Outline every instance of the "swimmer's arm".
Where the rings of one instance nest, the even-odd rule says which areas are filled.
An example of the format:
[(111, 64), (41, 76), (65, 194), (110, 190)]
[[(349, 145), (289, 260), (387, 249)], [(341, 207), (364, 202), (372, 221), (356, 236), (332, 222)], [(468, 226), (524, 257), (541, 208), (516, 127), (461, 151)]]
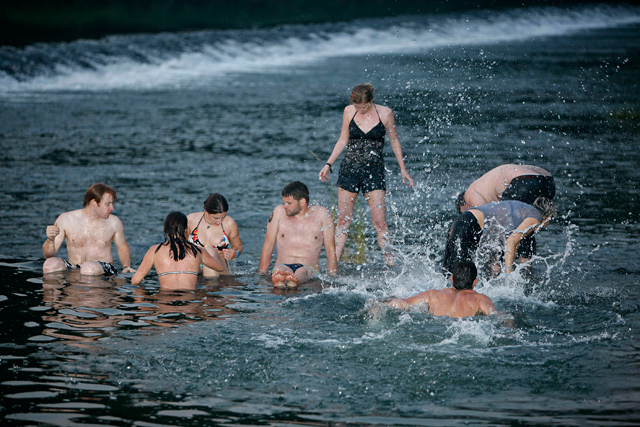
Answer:
[(112, 216), (113, 220), (116, 220), (116, 230), (113, 237), (113, 241), (116, 247), (119, 259), (123, 268), (122, 273), (131, 273), (136, 271), (131, 266), (131, 260), (130, 247), (126, 241), (124, 233), (124, 229), (121, 221), (117, 217)]
[(261, 252), (258, 271), (260, 274), (264, 274), (268, 273), (268, 269), (271, 262), (271, 258), (276, 242), (277, 234), (279, 223), (277, 212), (277, 207), (271, 214), (267, 226), (267, 230), (264, 243)]
[(513, 264), (519, 243), (523, 237), (534, 232), (536, 226), (540, 224), (535, 218), (530, 217), (525, 219), (507, 239), (506, 243), (505, 258), (505, 271), (508, 275), (513, 269)]
[(240, 238), (237, 223), (230, 217), (230, 222), (228, 226), (229, 234), (228, 232), (230, 243), (231, 249), (227, 249), (223, 250), (224, 255), (226, 259), (233, 259), (238, 258), (243, 251), (243, 245)]
[(489, 297), (483, 295), (479, 302), (479, 308), (482, 313), (486, 315), (494, 314), (498, 314), (498, 313), (493, 303)]
[(45, 258), (49, 258), (54, 257), (64, 241), (66, 235), (64, 225), (64, 214), (61, 214), (56, 220), (53, 226), (47, 226), (46, 231), (47, 238), (43, 244), (42, 247), (43, 254)]
[(385, 304), (395, 308), (401, 309), (405, 309), (414, 305), (419, 304), (429, 304), (430, 296), (433, 290), (429, 291), (423, 292), (411, 297), (405, 299), (401, 299), (395, 298)]
[(394, 116), (393, 112), (389, 108), (389, 114), (385, 117), (386, 121), (384, 124), (389, 136), (389, 141), (395, 156), (400, 168), (401, 174), (403, 178), (403, 186), (406, 179), (409, 183), (410, 188), (414, 187), (413, 186), (413, 181), (406, 169), (404, 162), (402, 148), (397, 134)]
[(153, 245), (155, 246), (150, 247), (132, 278), (131, 281), (132, 284), (139, 284), (150, 271), (154, 264), (154, 256), (158, 245)]
[(338, 267), (335, 243), (335, 231), (333, 219), (328, 210), (325, 210), (323, 217), (323, 225), (322, 229), (323, 239), (327, 261), (327, 270), (328, 274), (332, 275), (337, 273)]
[(201, 260), (203, 264), (209, 268), (219, 272), (223, 272), (226, 266), (222, 260), (218, 252), (214, 250), (212, 254), (203, 247), (201, 250)]

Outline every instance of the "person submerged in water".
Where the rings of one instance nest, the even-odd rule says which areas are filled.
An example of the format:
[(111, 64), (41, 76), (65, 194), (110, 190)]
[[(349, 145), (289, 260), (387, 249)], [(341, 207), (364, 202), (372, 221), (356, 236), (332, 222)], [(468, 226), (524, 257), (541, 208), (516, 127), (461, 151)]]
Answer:
[(437, 290), (430, 290), (405, 299), (392, 299), (384, 304), (399, 309), (405, 309), (418, 304), (422, 304), (426, 306), (431, 314), (438, 316), (447, 316), (457, 318), (470, 316), (496, 314), (496, 309), (490, 298), (473, 290), (477, 283), (477, 268), (471, 261), (461, 261), (454, 266), (451, 280), (453, 287)]
[(282, 192), (283, 204), (276, 207), (271, 214), (268, 221), (267, 230), (259, 262), (259, 273), (267, 274), (274, 248), (277, 244), (277, 256), (274, 268), (272, 272), (272, 282), (275, 287), (294, 287), (307, 281), (316, 276), (319, 270), (319, 259), (323, 244), (325, 248), (328, 274), (333, 274), (337, 273), (337, 264), (333, 218), (328, 209), (321, 206), (309, 206), (309, 191), (304, 183), (296, 181), (286, 185)]
[[(83, 209), (66, 212), (59, 215), (54, 224), (47, 226), (46, 231), (47, 238), (41, 248), (46, 259), (43, 265), (43, 273), (49, 273), (74, 269), (79, 269), (82, 275), (114, 275), (118, 272), (113, 264), (113, 259), (111, 243), (115, 245), (122, 267), (122, 272), (129, 273), (136, 271), (131, 267), (130, 258), (130, 248), (125, 238), (123, 224), (115, 215), (111, 215), (116, 199), (116, 191), (110, 186), (100, 183), (95, 183), (87, 190), (84, 200)], [(64, 241), (67, 244), (68, 260), (60, 258), (55, 256)]]
[(225, 271), (226, 265), (217, 251), (209, 252), (188, 241), (187, 217), (181, 212), (171, 212), (166, 218), (164, 225), (165, 242), (151, 246), (145, 255), (137, 271), (132, 278), (131, 284), (139, 284), (154, 266), (157, 274), (161, 289), (170, 290), (192, 290), (196, 288), (197, 278), (202, 264), (215, 271)]
[[(209, 196), (204, 203), (204, 211), (192, 213), (187, 216), (189, 229), (189, 241), (205, 249), (212, 254), (216, 252), (221, 256), (225, 264), (225, 269), (222, 273), (228, 273), (228, 261), (239, 258), (243, 250), (243, 245), (241, 241), (237, 224), (234, 219), (227, 214), (229, 207), (226, 198), (217, 192)], [(204, 266), (202, 272), (205, 277), (210, 276), (216, 276), (221, 273)]]
[(459, 195), (456, 201), (456, 208), (459, 214), (472, 207), (480, 206), (487, 203), (508, 200), (517, 200), (531, 205), (539, 197), (544, 197), (551, 200), (555, 198), (556, 188), (554, 180), (550, 173), (544, 169), (536, 166), (511, 164), (504, 164), (489, 171), (476, 180), (463, 192)]

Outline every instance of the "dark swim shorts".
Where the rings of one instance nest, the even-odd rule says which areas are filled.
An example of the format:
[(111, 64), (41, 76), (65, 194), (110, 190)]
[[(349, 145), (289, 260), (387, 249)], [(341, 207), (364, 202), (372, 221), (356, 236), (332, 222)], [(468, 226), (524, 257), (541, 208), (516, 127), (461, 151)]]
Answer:
[[(117, 271), (116, 269), (112, 264), (96, 260), (102, 267), (104, 271), (104, 274), (108, 276), (111, 275), (117, 275)], [(82, 266), (78, 265), (71, 264), (68, 260), (64, 259), (65, 266), (67, 270), (72, 269), (76, 269), (82, 268), (80, 267)]]
[(281, 264), (290, 268), (293, 272), (294, 273), (300, 268), (304, 266), (305, 265), (297, 263), (295, 264)]
[(531, 205), (539, 197), (544, 197), (550, 199), (555, 198), (556, 188), (553, 177), (542, 175), (523, 175), (514, 178), (499, 198), (502, 200), (517, 200)]
[(466, 211), (457, 218), (451, 225), (446, 245), (442, 268), (443, 274), (447, 277), (451, 276), (454, 265), (461, 261), (473, 261), (474, 256), (479, 244), (482, 234), (482, 230), (475, 217), (471, 212)]
[(341, 170), (337, 183), (338, 187), (352, 193), (358, 193), (359, 191), (365, 194), (371, 191), (378, 190), (386, 191), (385, 176), (384, 168), (379, 171), (363, 172), (355, 174), (344, 174)]

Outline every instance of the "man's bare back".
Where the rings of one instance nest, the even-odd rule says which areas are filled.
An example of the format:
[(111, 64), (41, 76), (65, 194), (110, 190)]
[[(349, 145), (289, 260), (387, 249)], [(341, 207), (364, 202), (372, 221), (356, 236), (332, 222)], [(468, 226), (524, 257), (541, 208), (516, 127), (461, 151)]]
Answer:
[(468, 207), (479, 206), (494, 201), (499, 201), (502, 194), (510, 184), (513, 179), (519, 176), (528, 175), (535, 175), (552, 176), (549, 172), (542, 168), (530, 165), (505, 164), (497, 167), (486, 173), (471, 184), (466, 191), (464, 195), (464, 199)]
[(446, 316), (458, 318), (483, 314), (488, 315), (496, 312), (496, 308), (490, 298), (473, 290), (477, 282), (477, 270), (474, 264), (468, 261), (461, 261), (454, 266), (451, 280), (455, 287), (438, 290), (429, 290), (405, 299), (392, 299), (385, 304), (401, 310), (419, 304), (426, 305), (430, 313), (439, 316)]

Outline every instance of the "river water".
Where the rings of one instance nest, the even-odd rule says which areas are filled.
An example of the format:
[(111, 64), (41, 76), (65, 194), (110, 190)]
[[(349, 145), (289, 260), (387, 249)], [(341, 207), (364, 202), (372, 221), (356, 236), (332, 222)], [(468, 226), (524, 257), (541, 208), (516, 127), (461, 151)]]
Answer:
[[(0, 415), (3, 425), (399, 425), (628, 425), (640, 423), (639, 287), (640, 185), (640, 7), (594, 5), (585, 7), (521, 9), (246, 30), (120, 36), (58, 44), (43, 43), (20, 49), (0, 47), (0, 325)], [(417, 185), (403, 188), (390, 148), (386, 147), (388, 219), (398, 266), (386, 269), (369, 220), (365, 221), (366, 263), (340, 263), (340, 273), (292, 290), (276, 290), (256, 270), (269, 212), (281, 201), (280, 190), (290, 181), (301, 180), (310, 187), (312, 202), (330, 206), (336, 187), (319, 182), (318, 173), (339, 135), (342, 113), (353, 85), (370, 81), (377, 90), (377, 101), (394, 109), (408, 169)], [(482, 280), (477, 289), (491, 297), (502, 315), (485, 318), (453, 319), (380, 308), (380, 300), (446, 286), (440, 270), (447, 228), (455, 216), (454, 197), (480, 174), (502, 163), (538, 164), (556, 176), (559, 217), (540, 234), (530, 276)], [(42, 276), (44, 230), (60, 212), (80, 208), (85, 191), (93, 182), (105, 182), (119, 191), (115, 214), (122, 220), (136, 266), (149, 246), (162, 240), (162, 222), (169, 211), (197, 212), (210, 192), (221, 192), (230, 202), (230, 214), (238, 223), (245, 250), (227, 278), (202, 280), (196, 293), (161, 293), (153, 273), (139, 287), (130, 285), (130, 274), (106, 278)]]

